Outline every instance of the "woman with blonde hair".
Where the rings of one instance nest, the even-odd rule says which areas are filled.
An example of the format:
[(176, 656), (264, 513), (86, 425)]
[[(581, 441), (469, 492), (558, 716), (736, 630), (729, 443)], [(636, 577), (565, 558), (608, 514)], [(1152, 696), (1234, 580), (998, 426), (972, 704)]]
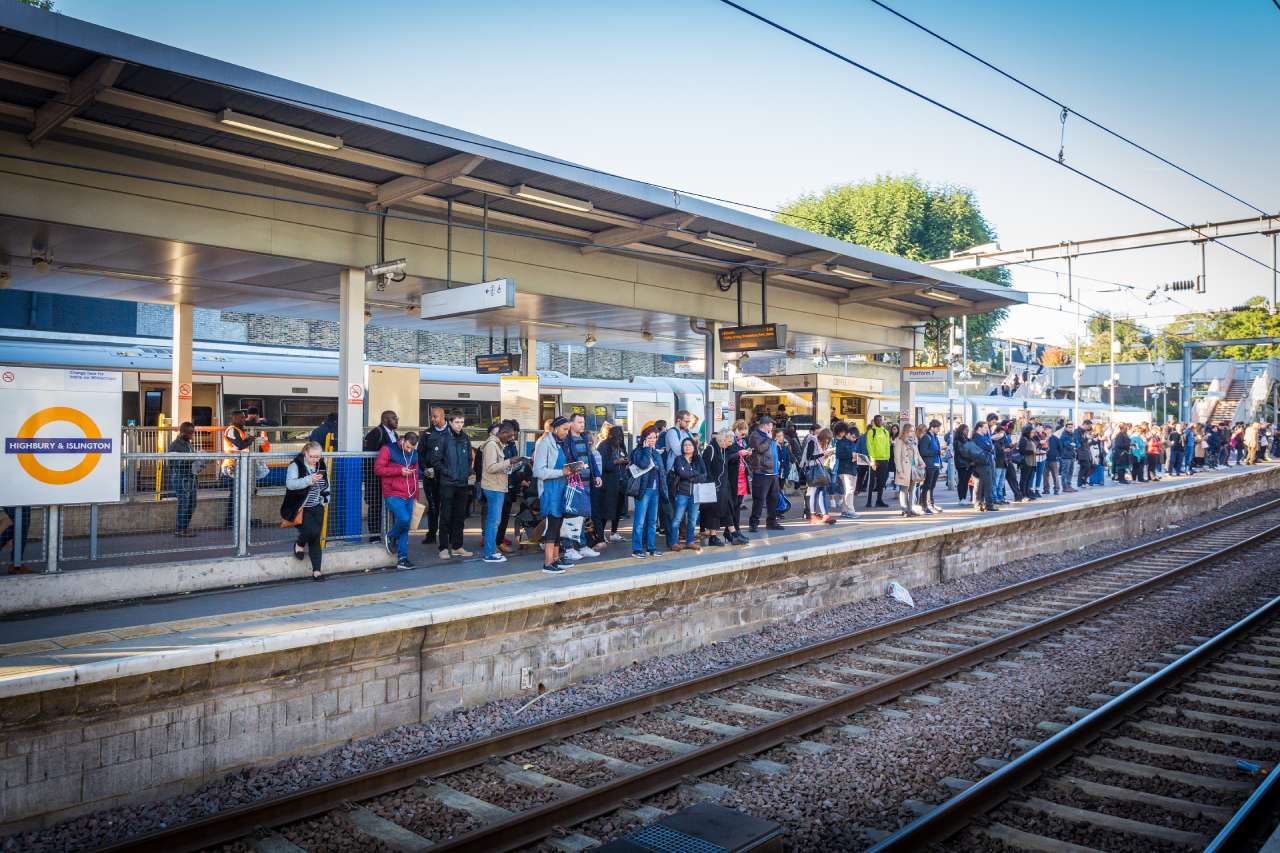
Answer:
[(833, 434), (830, 429), (824, 428), (808, 437), (802, 450), (801, 470), (804, 474), (810, 522), (831, 525), (836, 524), (836, 518), (829, 513), (828, 494), (831, 486), (833, 465), (836, 449), (832, 442)]
[(915, 488), (924, 481), (925, 464), (918, 450), (918, 441), (915, 429), (908, 425), (901, 429), (894, 441), (894, 467), (895, 481), (899, 486), (898, 499), (903, 517), (923, 515), (922, 509), (915, 505), (913, 500)]

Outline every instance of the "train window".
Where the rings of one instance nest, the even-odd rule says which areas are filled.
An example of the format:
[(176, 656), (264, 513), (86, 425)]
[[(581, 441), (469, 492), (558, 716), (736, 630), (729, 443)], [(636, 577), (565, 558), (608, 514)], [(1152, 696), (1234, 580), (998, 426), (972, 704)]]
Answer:
[(281, 426), (290, 427), (316, 426), (322, 423), (327, 416), (335, 410), (337, 405), (336, 398), (284, 398), (280, 401), (281, 417)]
[(482, 441), (487, 438), (488, 425), (498, 416), (498, 404), (487, 401), (455, 400), (446, 401), (429, 401), (423, 408), (429, 412), (429, 408), (439, 406), (448, 413), (456, 410), (462, 414), (466, 423), (464, 430), (473, 441)]
[(264, 398), (239, 398), (237, 408), (246, 411), (251, 408), (256, 408), (261, 416), (266, 417), (266, 407)]
[(159, 389), (145, 390), (143, 397), (143, 425), (150, 426), (157, 426), (160, 415), (164, 414), (164, 391)]

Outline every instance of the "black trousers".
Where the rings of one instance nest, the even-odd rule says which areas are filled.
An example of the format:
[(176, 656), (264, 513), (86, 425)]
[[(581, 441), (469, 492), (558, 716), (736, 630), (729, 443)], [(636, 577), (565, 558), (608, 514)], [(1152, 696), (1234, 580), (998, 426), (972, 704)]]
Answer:
[(969, 493), (969, 486), (970, 480), (973, 474), (973, 470), (969, 467), (957, 464), (956, 469), (957, 483), (956, 487), (957, 491), (957, 499), (961, 501), (965, 500)]
[[(602, 521), (610, 527), (609, 532), (616, 534), (623, 504), (619, 499), (621, 488), (621, 478), (616, 474), (607, 474), (603, 477), (602, 504)], [(625, 493), (620, 496), (625, 500)], [(606, 531), (600, 530), (602, 535)]]
[(463, 533), (472, 487), (466, 483), (458, 484), (440, 483), (439, 488), (439, 520), (438, 543), (439, 550), (458, 550), (463, 548)]
[(1077, 487), (1084, 487), (1087, 482), (1092, 471), (1093, 464), (1091, 458), (1087, 461), (1082, 461), (1077, 458)]
[(934, 505), (933, 492), (937, 483), (940, 469), (936, 466), (926, 466), (924, 479), (920, 488), (919, 503), (926, 507)]
[(423, 488), (426, 499), (427, 508), (426, 513), (428, 527), (426, 537), (431, 538), (436, 538), (440, 528), (440, 481), (437, 476), (423, 478)]
[(777, 524), (777, 509), (780, 493), (779, 476), (770, 474), (753, 474), (752, 479), (752, 508), (749, 520), (750, 529), (757, 529), (762, 511), (765, 515), (767, 524)]
[(868, 474), (869, 468), (865, 465), (856, 465), (856, 474), (855, 495), (860, 494), (865, 487), (868, 479)]
[(872, 495), (875, 494), (877, 502), (883, 502), (883, 492), (889, 475), (890, 465), (889, 460), (873, 460), (873, 468), (868, 469), (867, 484), (867, 507), (872, 505)]
[(1014, 500), (1024, 497), (1020, 478), (1021, 466), (1011, 463), (1005, 463), (1006, 478), (1006, 482)]
[[(307, 549), (313, 571), (320, 571), (322, 559), (321, 539), (323, 530), (324, 510), (323, 504), (304, 508), (302, 516), (302, 522), (298, 529), (296, 545)], [(379, 518), (382, 510), (379, 510)]]
[(1020, 483), (1024, 497), (1030, 497), (1034, 490), (1034, 479), (1036, 468), (1034, 463), (1030, 465), (1024, 464), (1020, 466)]

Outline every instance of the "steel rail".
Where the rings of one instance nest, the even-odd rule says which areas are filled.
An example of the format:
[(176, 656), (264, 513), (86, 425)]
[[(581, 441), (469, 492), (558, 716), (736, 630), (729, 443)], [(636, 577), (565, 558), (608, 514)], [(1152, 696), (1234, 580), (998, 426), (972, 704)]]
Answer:
[(1268, 819), (1274, 820), (1277, 814), (1277, 806), (1280, 802), (1280, 773), (1273, 769), (1218, 834), (1204, 849), (1203, 853), (1231, 853), (1245, 849), (1245, 845), (1252, 834), (1263, 827), (1263, 823)]
[[(439, 777), (483, 764), (490, 759), (543, 745), (549, 741), (589, 731), (671, 703), (747, 681), (893, 635), (979, 609), (1184, 542), (1226, 526), (1252, 521), (1257, 515), (1280, 508), (1280, 498), (1261, 505), (1136, 546), (1071, 566), (1045, 575), (826, 640), (820, 641), (555, 719), (533, 724), (310, 788), (221, 811), (216, 814), (139, 835), (96, 848), (101, 853), (186, 853), (241, 839), (249, 828), (268, 828), (312, 817), (348, 802), (371, 798), (413, 785), (421, 779)], [(923, 670), (915, 670), (889, 680), (894, 683)], [(939, 678), (936, 674), (925, 678), (923, 683)], [(700, 751), (689, 754), (688, 759), (702, 755)], [(953, 659), (943, 658), (933, 666)]]
[[(1209, 640), (1017, 758), (869, 849), (868, 853), (890, 853), (924, 850), (927, 845), (945, 840), (1003, 802), (1008, 796), (1032, 783), (1046, 771), (1071, 758), (1080, 749), (1102, 737), (1112, 728), (1125, 722), (1131, 714), (1149, 703), (1180, 679), (1206, 664), (1242, 636), (1271, 621), (1280, 613), (1280, 600), (1278, 596)], [(1229, 824), (1218, 838), (1231, 830), (1233, 839), (1239, 840), (1238, 830)], [(1252, 537), (1237, 547), (1245, 547), (1259, 538)], [(1273, 795), (1280, 785), (1271, 784), (1268, 796)], [(1255, 794), (1264, 793), (1265, 782)], [(1223, 850), (1240, 848), (1218, 847)]]
[[(718, 770), (741, 759), (743, 755), (759, 753), (820, 728), (833, 718), (845, 716), (866, 707), (885, 702), (1055, 632), (1165, 584), (1236, 551), (1257, 544), (1280, 533), (1280, 524), (1260, 533), (1111, 594), (933, 662), (757, 728), (546, 805), (432, 847), (441, 853), (507, 851), (538, 841), (558, 826), (570, 826), (609, 812), (625, 800), (653, 796), (689, 778)], [(919, 841), (894, 850), (922, 850)]]

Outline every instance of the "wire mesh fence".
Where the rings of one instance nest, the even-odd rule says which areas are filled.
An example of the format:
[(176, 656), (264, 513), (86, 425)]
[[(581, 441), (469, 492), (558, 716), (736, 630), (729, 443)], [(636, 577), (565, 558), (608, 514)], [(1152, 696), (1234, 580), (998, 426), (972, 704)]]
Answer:
[(6, 572), (12, 574), (35, 572), (47, 561), (45, 549), (45, 509), (41, 507), (3, 507), (0, 523), (4, 525), (0, 532), (0, 552)]
[[(377, 454), (361, 452), (329, 452), (323, 454), (328, 492), (325, 528), (327, 542), (340, 541), (355, 542), (378, 539), (383, 530), (384, 516), (380, 479), (374, 474), (373, 465)], [(257, 465), (257, 473), (266, 475), (256, 479), (249, 487), (254, 496), (254, 512), (250, 520), (248, 536), (250, 546), (272, 545), (292, 542), (296, 535), (291, 529), (281, 528), (280, 508), (283, 502), (290, 463), (297, 457), (296, 453), (253, 454), (252, 458)]]

